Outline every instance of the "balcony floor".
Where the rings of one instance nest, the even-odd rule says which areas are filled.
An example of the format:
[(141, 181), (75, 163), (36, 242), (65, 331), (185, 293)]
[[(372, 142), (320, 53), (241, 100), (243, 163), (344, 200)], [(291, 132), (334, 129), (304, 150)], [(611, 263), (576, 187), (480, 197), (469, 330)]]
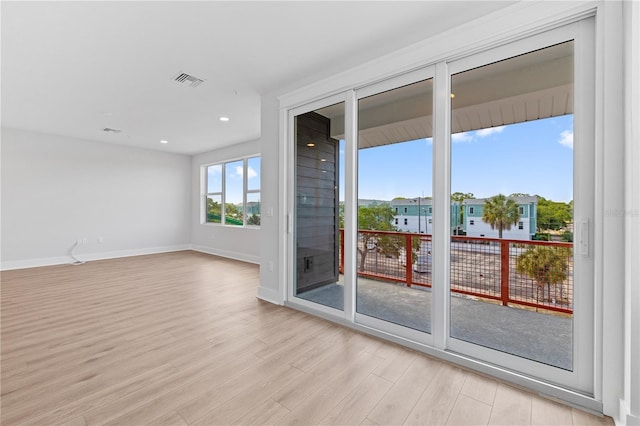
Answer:
[[(451, 335), (456, 338), (568, 370), (572, 369), (572, 334), (573, 322), (571, 318), (490, 303), (461, 295), (455, 294), (451, 297)], [(431, 332), (431, 289), (415, 287), (409, 288), (403, 285), (362, 278), (358, 278), (357, 312), (425, 332)], [(322, 287), (299, 295), (301, 298), (339, 309), (343, 309), (342, 283)]]

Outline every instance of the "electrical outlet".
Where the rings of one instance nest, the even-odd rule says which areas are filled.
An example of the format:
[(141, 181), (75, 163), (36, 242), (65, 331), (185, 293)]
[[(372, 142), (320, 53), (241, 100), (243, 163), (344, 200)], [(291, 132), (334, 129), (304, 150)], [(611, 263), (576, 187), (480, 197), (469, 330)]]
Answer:
[(268, 270), (269, 272), (273, 272), (274, 268), (274, 264), (273, 261), (269, 261), (268, 264)]
[(98, 236), (97, 239), (97, 243), (100, 244), (104, 243), (104, 237), (100, 236)]

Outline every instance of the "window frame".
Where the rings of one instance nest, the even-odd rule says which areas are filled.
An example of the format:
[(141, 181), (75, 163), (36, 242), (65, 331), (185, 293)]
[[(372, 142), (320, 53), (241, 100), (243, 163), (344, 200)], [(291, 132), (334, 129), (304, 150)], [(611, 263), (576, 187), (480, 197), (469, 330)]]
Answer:
[[(203, 205), (201, 209), (201, 221), (203, 225), (226, 226), (236, 228), (259, 228), (261, 224), (255, 225), (247, 223), (247, 199), (248, 195), (261, 193), (261, 181), (259, 176), (258, 187), (253, 189), (249, 189), (248, 184), (248, 166), (249, 160), (257, 158), (261, 160), (261, 155), (252, 155), (241, 158), (232, 159), (220, 162), (205, 164), (201, 166), (203, 179), (202, 181), (203, 189)], [(227, 176), (227, 165), (242, 161), (242, 225), (232, 225), (226, 223), (226, 200), (227, 190), (226, 186)], [(221, 215), (220, 222), (211, 222), (207, 221), (207, 199), (212, 196), (220, 197), (221, 207)], [(217, 166), (221, 167), (221, 186), (220, 191), (209, 191), (209, 183), (208, 176), (209, 168)]]

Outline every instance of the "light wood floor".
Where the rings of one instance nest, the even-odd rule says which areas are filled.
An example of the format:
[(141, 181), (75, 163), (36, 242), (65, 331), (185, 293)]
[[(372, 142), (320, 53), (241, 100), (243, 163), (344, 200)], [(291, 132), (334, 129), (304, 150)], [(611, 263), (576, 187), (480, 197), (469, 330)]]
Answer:
[(550, 401), (415, 352), (290, 309), (263, 302), (255, 298), (259, 275), (257, 266), (189, 251), (92, 262), (79, 266), (59, 266), (2, 272), (1, 356), (1, 425), (86, 425), (285, 424), (290, 425), (335, 424), (347, 425), (452, 424), (596, 425), (612, 423), (610, 418), (601, 418)]

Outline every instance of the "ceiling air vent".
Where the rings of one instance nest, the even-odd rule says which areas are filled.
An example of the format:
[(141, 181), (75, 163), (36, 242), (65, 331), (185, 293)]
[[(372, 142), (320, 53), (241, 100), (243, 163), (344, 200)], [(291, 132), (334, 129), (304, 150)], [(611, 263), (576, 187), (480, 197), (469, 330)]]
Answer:
[(200, 85), (200, 84), (204, 82), (204, 80), (198, 78), (188, 74), (187, 73), (179, 72), (178, 74), (173, 77), (173, 80), (179, 83), (188, 85), (191, 87), (196, 87)]
[(103, 128), (103, 131), (107, 133), (119, 133), (122, 131), (118, 129), (107, 128)]

